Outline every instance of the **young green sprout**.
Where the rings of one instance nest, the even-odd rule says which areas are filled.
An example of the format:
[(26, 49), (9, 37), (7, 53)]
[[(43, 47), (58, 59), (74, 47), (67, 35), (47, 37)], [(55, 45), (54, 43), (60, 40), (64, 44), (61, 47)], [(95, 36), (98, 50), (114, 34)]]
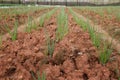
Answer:
[(103, 48), (100, 52), (99, 57), (99, 61), (100, 59), (101, 64), (105, 65), (109, 60), (112, 52), (111, 45), (105, 44), (104, 42), (104, 47)]
[(46, 75), (44, 71), (40, 77), (40, 75), (38, 71), (37, 74), (37, 79), (35, 76), (33, 72), (31, 72), (31, 74), (34, 80), (46, 80)]
[(28, 24), (26, 28), (26, 32), (30, 33), (32, 29), (32, 17), (29, 16), (28, 19)]
[(2, 35), (0, 35), (0, 49), (2, 46)]
[(11, 37), (13, 41), (17, 39), (17, 33), (18, 25), (18, 21), (16, 21), (15, 24), (14, 30), (10, 33), (11, 35)]
[(9, 27), (6, 25), (5, 27), (11, 37), (12, 41), (15, 41), (17, 38), (17, 33), (18, 25), (18, 21), (16, 20), (14, 27), (15, 28), (11, 31)]
[(39, 19), (40, 25), (40, 27), (43, 27), (45, 19), (45, 15), (44, 15)]
[(47, 55), (50, 55), (51, 58), (53, 55), (55, 45), (55, 41), (52, 39), (50, 37), (46, 29), (45, 28), (46, 40), (47, 48), (46, 52), (47, 50)]
[(47, 47), (48, 53), (50, 56), (51, 58), (53, 55), (55, 45), (55, 41), (51, 39), (50, 40), (50, 36), (47, 40)]

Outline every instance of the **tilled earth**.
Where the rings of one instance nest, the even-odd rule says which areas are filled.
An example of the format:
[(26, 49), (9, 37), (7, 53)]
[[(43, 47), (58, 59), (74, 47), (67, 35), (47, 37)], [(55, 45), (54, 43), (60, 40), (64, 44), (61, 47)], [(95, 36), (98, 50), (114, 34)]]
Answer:
[(43, 72), (46, 74), (46, 80), (117, 80), (118, 76), (116, 72), (113, 70), (117, 69), (120, 70), (120, 65), (117, 63), (120, 63), (120, 58), (115, 51), (112, 56), (116, 58), (116, 61), (112, 61), (103, 66), (104, 65), (101, 65), (98, 59), (98, 54), (97, 50), (92, 43), (89, 35), (88, 32), (83, 31), (74, 21), (72, 16), (70, 14), (68, 18), (68, 23), (69, 31), (67, 35), (60, 41), (55, 44), (55, 48), (54, 53), (52, 57), (46, 55), (46, 51), (47, 47), (46, 44), (46, 30), (49, 34), (50, 38), (54, 40), (56, 35), (55, 36), (55, 32), (57, 28), (56, 16), (51, 16), (53, 17), (49, 20), (45, 22), (44, 27), (39, 30), (33, 31), (30, 33), (18, 33), (18, 35), (17, 40), (12, 42), (11, 39), (4, 41), (2, 47), (0, 51), (0, 80), (33, 80), (33, 78), (31, 74), (34, 74), (36, 78), (37, 77), (37, 73), (40, 73), (41, 76)]

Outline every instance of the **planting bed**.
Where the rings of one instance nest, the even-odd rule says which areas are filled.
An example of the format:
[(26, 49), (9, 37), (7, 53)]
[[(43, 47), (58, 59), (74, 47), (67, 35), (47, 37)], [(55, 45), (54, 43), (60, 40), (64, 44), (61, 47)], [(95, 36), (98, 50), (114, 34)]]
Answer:
[[(79, 25), (75, 21), (72, 13), (70, 13), (69, 9), (65, 8), (60, 9), (58, 8), (56, 13), (52, 15), (50, 19), (49, 20), (45, 20), (43, 27), (39, 25), (38, 27), (42, 27), (37, 30), (33, 30), (32, 32), (26, 33), (21, 32), (17, 34), (17, 39), (13, 42), (10, 37), (8, 40), (2, 42), (2, 44), (0, 47), (0, 80), (118, 80), (119, 77), (120, 79), (119, 69), (120, 71), (120, 56), (116, 50), (112, 50), (112, 52), (109, 59), (106, 64), (102, 64), (100, 61), (99, 56), (100, 53), (97, 47), (93, 44), (92, 39), (90, 35), (88, 30), (86, 30), (86, 31), (82, 29), (82, 25), (83, 24)], [(40, 79), (40, 75), (42, 78), (46, 78), (44, 79)]]
[(7, 30), (9, 29), (13, 29), (15, 25), (16, 22), (18, 25), (19, 26), (26, 23), (27, 22), (29, 17), (31, 17), (33, 19), (38, 17), (46, 12), (48, 12), (49, 9), (51, 10), (52, 8), (46, 8), (42, 7), (44, 8), (40, 7), (36, 8), (37, 7), (30, 7), (32, 8), (28, 7), (19, 7), (21, 8), (17, 7), (19, 8), (12, 8), (4, 9), (0, 9), (0, 13), (1, 11), (0, 16), (0, 34), (4, 34), (9, 31)]
[[(96, 24), (99, 25), (106, 31), (112, 36), (110, 37), (113, 37), (118, 40), (120, 41), (120, 17), (115, 15), (119, 15), (115, 13), (119, 13), (119, 9), (118, 11), (119, 7), (118, 6), (118, 10), (117, 8), (114, 10), (110, 9), (112, 10), (106, 10), (108, 9), (104, 8), (106, 9), (102, 8), (101, 12), (98, 7), (98, 9), (94, 8), (82, 8), (84, 9), (80, 8), (74, 8), (74, 12), (75, 11), (81, 15), (85, 16), (85, 17), (90, 19), (91, 20)], [(109, 12), (111, 11), (111, 13)]]

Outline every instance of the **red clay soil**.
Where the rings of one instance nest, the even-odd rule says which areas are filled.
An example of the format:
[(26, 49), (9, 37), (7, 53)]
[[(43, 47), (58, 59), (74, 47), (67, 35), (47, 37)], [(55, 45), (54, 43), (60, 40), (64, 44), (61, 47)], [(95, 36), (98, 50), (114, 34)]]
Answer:
[[(2, 47), (0, 51), (0, 80), (34, 80), (31, 74), (31, 73), (35, 75), (37, 78), (37, 73), (40, 73), (40, 76), (43, 72), (45, 73), (47, 78), (46, 80), (117, 80), (118, 76), (115, 72), (114, 69), (116, 69), (116, 66), (115, 66), (117, 62), (120, 63), (120, 56), (116, 56), (117, 52), (113, 52), (114, 55), (111, 55), (115, 57), (117, 61), (112, 61), (108, 63), (104, 66), (99, 63), (97, 50), (92, 43), (90, 39), (90, 37), (88, 33), (83, 31), (73, 20), (72, 16), (69, 16), (69, 21), (68, 23), (69, 27), (69, 31), (67, 35), (59, 42), (55, 44), (55, 48), (54, 52), (53, 57), (52, 57), (45, 55), (46, 49), (47, 48), (46, 43), (46, 35), (45, 30), (48, 31), (49, 35), (51, 39), (55, 39), (55, 33), (57, 26), (56, 22), (56, 18), (57, 17), (53, 16), (50, 20), (45, 22), (44, 28), (39, 29), (41, 30), (34, 31), (30, 33), (18, 33), (18, 36), (16, 41), (12, 42), (10, 39), (6, 41), (4, 41)], [(120, 70), (120, 66), (119, 63), (117, 69)]]
[[(6, 15), (3, 15), (1, 20), (0, 21), (0, 34), (4, 34), (8, 32), (6, 28), (4, 27), (6, 26), (10, 28), (11, 29), (14, 27), (16, 19), (17, 21), (18, 19), (18, 24), (20, 25), (25, 24), (28, 20), (28, 16), (32, 16), (30, 17), (35, 18), (41, 15), (49, 10), (49, 8), (47, 9), (43, 9), (32, 12), (27, 13), (23, 14), (10, 16), (8, 14), (7, 19), (6, 17), (5, 19)], [(51, 10), (51, 9), (50, 8), (50, 10)]]
[(113, 15), (108, 14), (107, 11), (104, 11), (104, 15), (102, 17), (100, 14), (93, 12), (95, 11), (86, 10), (88, 9), (84, 10), (74, 8), (74, 12), (75, 11), (86, 17), (87, 17), (93, 21), (93, 22), (99, 24), (97, 25), (101, 25), (101, 27), (105, 30), (111, 35), (115, 37), (115, 38), (120, 40), (120, 21)]

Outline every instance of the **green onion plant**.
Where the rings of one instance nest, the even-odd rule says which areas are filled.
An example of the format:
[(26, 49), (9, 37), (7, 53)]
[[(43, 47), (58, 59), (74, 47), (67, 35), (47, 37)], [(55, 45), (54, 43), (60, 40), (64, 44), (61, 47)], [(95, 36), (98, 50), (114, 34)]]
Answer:
[(67, 23), (68, 19), (67, 14), (66, 15), (64, 9), (62, 9), (61, 13), (58, 15), (57, 20), (57, 24), (56, 37), (56, 41), (58, 41), (62, 40), (62, 39), (68, 32), (68, 21)]
[(0, 49), (2, 46), (2, 35), (0, 35)]
[(28, 23), (26, 28), (26, 32), (30, 33), (32, 29), (32, 17), (29, 16), (28, 19)]
[(55, 46), (55, 40), (51, 39), (47, 31), (48, 30), (45, 30), (46, 38), (47, 49), (46, 52), (48, 56), (49, 54), (51, 58), (53, 55), (54, 50)]
[(6, 30), (7, 30), (11, 37), (12, 41), (15, 41), (17, 38), (17, 33), (18, 25), (18, 21), (16, 20), (14, 27), (14, 28), (11, 32), (11, 30), (6, 24), (5, 26)]
[(104, 43), (104, 47), (100, 50), (99, 59), (100, 63), (104, 65), (108, 62), (112, 53), (112, 49), (108, 46), (110, 45)]

